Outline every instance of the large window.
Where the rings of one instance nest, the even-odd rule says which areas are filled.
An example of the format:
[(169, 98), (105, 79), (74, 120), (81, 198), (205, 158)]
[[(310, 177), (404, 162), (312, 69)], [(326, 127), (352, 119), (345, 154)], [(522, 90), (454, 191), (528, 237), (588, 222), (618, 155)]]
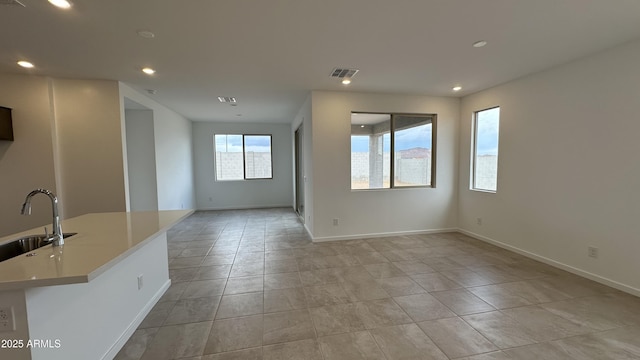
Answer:
[(248, 135), (226, 134), (214, 134), (216, 180), (220, 181), (233, 180), (258, 179), (268, 179), (272, 178), (272, 164), (271, 141), (271, 135)]
[(493, 192), (497, 191), (498, 150), (499, 130), (499, 122), (500, 108), (496, 107), (476, 112), (475, 113), (473, 127), (473, 163), (471, 187), (473, 190), (477, 190)]
[(402, 114), (352, 113), (351, 118), (351, 189), (377, 189), (411, 187), (434, 187), (434, 156), (433, 152), (435, 140), (435, 115)]

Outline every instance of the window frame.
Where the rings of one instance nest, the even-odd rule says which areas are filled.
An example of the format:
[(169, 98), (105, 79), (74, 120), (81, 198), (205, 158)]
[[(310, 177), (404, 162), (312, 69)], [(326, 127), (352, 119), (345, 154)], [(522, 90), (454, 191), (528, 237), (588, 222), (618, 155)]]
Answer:
[[(411, 113), (389, 112), (351, 111), (350, 116), (354, 114), (367, 114), (390, 115), (389, 125), (390, 141), (389, 187), (360, 189), (353, 189), (350, 181), (350, 191), (385, 191), (399, 189), (435, 188), (436, 188), (436, 169), (437, 147), (437, 119), (438, 115), (435, 113)], [(426, 185), (395, 186), (395, 120), (397, 116), (408, 117), (431, 117), (431, 165), (430, 170), (431, 180), (430, 184)], [(350, 160), (350, 179), (351, 177), (351, 162)], [(353, 135), (350, 134), (350, 142)], [(350, 124), (353, 124), (350, 118)]]
[[(273, 158), (273, 134), (251, 133), (214, 133), (213, 137), (214, 157), (213, 155), (214, 163), (214, 181), (219, 182), (247, 181), (262, 180), (272, 180), (274, 175)], [(216, 135), (237, 135), (242, 136), (242, 165), (243, 179), (236, 179), (222, 180), (218, 179), (216, 159), (215, 152), (216, 154), (216, 146), (215, 139)], [(245, 138), (248, 136), (262, 136), (269, 137), (271, 177), (265, 177), (247, 178), (246, 167), (246, 143)]]
[[(497, 106), (493, 106), (479, 110), (473, 112), (472, 124), (471, 141), (471, 169), (470, 183), (469, 190), (473, 191), (493, 194), (497, 193), (498, 185), (498, 177), (497, 179), (498, 171), (498, 164), (496, 163), (496, 190), (486, 189), (476, 187), (476, 171), (477, 165), (476, 161), (477, 157), (478, 127), (478, 115), (485, 111), (496, 109), (500, 109), (500, 105), (495, 105)], [(497, 148), (496, 157), (499, 158), (499, 142), (500, 144), (499, 136), (500, 120), (500, 116), (498, 116), (498, 131)]]

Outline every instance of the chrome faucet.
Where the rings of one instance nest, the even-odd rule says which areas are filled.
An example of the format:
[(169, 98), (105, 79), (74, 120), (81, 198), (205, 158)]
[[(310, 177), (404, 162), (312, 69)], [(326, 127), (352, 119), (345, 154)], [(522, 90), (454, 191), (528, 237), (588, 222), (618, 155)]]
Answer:
[(47, 195), (50, 199), (52, 204), (53, 221), (52, 222), (53, 229), (53, 233), (51, 238), (53, 242), (53, 246), (60, 246), (64, 244), (64, 239), (61, 227), (60, 220), (58, 212), (58, 202), (57, 198), (51, 191), (44, 189), (37, 189), (30, 192), (26, 197), (24, 204), (22, 205), (21, 214), (24, 215), (31, 215), (31, 198), (36, 195), (40, 193)]

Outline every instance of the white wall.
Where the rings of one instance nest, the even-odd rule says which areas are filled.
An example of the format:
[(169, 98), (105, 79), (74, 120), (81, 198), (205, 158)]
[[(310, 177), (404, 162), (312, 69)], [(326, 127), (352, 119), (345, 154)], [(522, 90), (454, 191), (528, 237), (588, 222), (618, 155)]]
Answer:
[(0, 152), (4, 153), (0, 162), (2, 176), (0, 181), (3, 197), (0, 213), (3, 218), (0, 233), (8, 234), (50, 223), (51, 213), (47, 198), (37, 197), (31, 217), (19, 217), (19, 206), (28, 192), (40, 186), (56, 192), (60, 201), (60, 214), (66, 218), (92, 212), (124, 210), (122, 159), (118, 105), (117, 83), (109, 81), (53, 79), (18, 75), (2, 75), (0, 90), (3, 101), (7, 99), (7, 106), (16, 108), (14, 122), (16, 141), (0, 145)]
[(130, 211), (137, 211), (158, 210), (158, 197), (156, 175), (156, 166), (153, 113), (151, 110), (125, 110), (127, 162), (129, 191)]
[(127, 98), (153, 111), (156, 167), (157, 194), (158, 208), (162, 210), (183, 209), (195, 209), (192, 128), (192, 123), (180, 115), (141, 93), (120, 82), (121, 110), (124, 115), (124, 98)]
[(124, 116), (124, 100), (125, 96), (153, 110), (155, 132), (158, 206), (161, 210), (187, 208), (194, 208), (193, 163), (190, 121), (123, 84), (112, 81), (59, 79), (34, 76), (0, 74), (0, 105), (14, 108), (14, 142), (0, 142), (0, 235), (5, 235), (48, 224), (52, 221), (49, 200), (41, 196), (34, 198), (32, 216), (19, 216), (20, 206), (28, 192), (39, 187), (50, 189), (57, 193), (62, 217), (67, 218), (91, 212), (123, 211), (127, 209), (127, 190), (128, 177), (125, 172), (127, 166)]
[(113, 81), (90, 80), (52, 79), (52, 92), (55, 127), (54, 147), (58, 155), (56, 166), (56, 173), (60, 182), (59, 192), (61, 211), (66, 219), (93, 212), (125, 211), (125, 204), (122, 133), (119, 106), (119, 94), (118, 83)]
[[(640, 161), (636, 158), (640, 152), (638, 115), (640, 111), (640, 42), (633, 42), (581, 60), (511, 82), (464, 98), (462, 102), (460, 133), (459, 227), (464, 230), (542, 258), (557, 265), (570, 267), (584, 275), (617, 283), (617, 286), (640, 295), (638, 223), (640, 211)], [(501, 106), (498, 189), (496, 194), (469, 191), (471, 123), (473, 112), (493, 106)], [(599, 259), (587, 257), (587, 246), (599, 247)], [(483, 218), (482, 227), (475, 224), (478, 217)]]
[[(292, 136), (289, 124), (262, 124), (240, 123), (200, 122), (193, 122), (193, 133), (195, 169), (195, 182), (197, 205), (197, 209), (229, 209), (291, 206), (293, 200), (292, 193)], [(213, 138), (214, 134), (272, 134), (272, 142), (273, 179), (262, 179), (238, 181), (215, 181)]]
[[(307, 185), (313, 188), (313, 235), (315, 240), (395, 233), (418, 232), (457, 228), (457, 177), (459, 98), (340, 92), (312, 91), (312, 183)], [(436, 113), (437, 122), (436, 188), (393, 189), (362, 191), (350, 191), (350, 147), (351, 111), (371, 112)], [(339, 219), (339, 226), (333, 226), (333, 218)]]
[(51, 222), (50, 200), (43, 196), (34, 197), (33, 203), (33, 211), (31, 216), (20, 216), (20, 209), (26, 195), (32, 190), (41, 187), (56, 192), (53, 157), (51, 125), (52, 119), (50, 109), (48, 82), (46, 78), (17, 75), (0, 74), (0, 106), (13, 108), (13, 116), (14, 142), (0, 141), (0, 236), (19, 232)]

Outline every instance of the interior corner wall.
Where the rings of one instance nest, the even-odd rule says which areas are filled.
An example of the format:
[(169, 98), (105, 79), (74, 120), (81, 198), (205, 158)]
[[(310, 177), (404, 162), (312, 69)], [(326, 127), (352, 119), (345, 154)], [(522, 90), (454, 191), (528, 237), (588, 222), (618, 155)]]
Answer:
[(118, 82), (113, 81), (91, 80), (52, 79), (52, 93), (56, 135), (54, 145), (58, 152), (59, 162), (56, 166), (56, 172), (60, 174), (61, 184), (61, 206), (65, 218), (73, 217), (92, 212), (125, 211), (124, 176)]
[[(238, 209), (251, 208), (282, 207), (290, 207), (293, 201), (292, 192), (292, 137), (289, 123), (282, 124), (207, 122), (193, 122), (193, 129), (195, 170), (195, 183), (197, 203), (197, 209), (204, 210)], [(273, 179), (242, 180), (236, 181), (216, 181), (214, 167), (214, 149), (213, 140), (214, 134), (272, 134), (272, 151)]]
[(156, 168), (157, 194), (158, 210), (195, 209), (194, 172), (192, 126), (192, 122), (170, 109), (123, 83), (119, 83), (121, 102), (124, 103), (124, 98), (128, 98), (153, 111)]
[[(459, 226), (465, 231), (630, 292), (640, 295), (638, 221), (640, 210), (640, 161), (636, 158), (640, 151), (639, 133), (640, 93), (640, 40), (466, 97), (462, 101), (460, 130), (459, 185)], [(501, 106), (497, 194), (469, 191), (471, 131), (472, 112), (494, 106)], [(599, 248), (598, 258), (587, 257), (589, 246)], [(477, 225), (476, 218), (483, 218), (481, 226)]]
[[(325, 240), (355, 237), (432, 231), (457, 228), (457, 174), (459, 106), (460, 102), (457, 98), (345, 92), (312, 91), (312, 162), (313, 168), (311, 185), (313, 193), (313, 240)], [(351, 111), (365, 112), (437, 113), (436, 188), (385, 189), (351, 191), (350, 186), (350, 153)], [(339, 226), (333, 226), (333, 219), (339, 219)]]
[(51, 222), (50, 200), (42, 195), (33, 198), (33, 211), (31, 216), (20, 216), (20, 207), (28, 193), (37, 188), (44, 188), (56, 192), (52, 139), (50, 104), (47, 78), (43, 77), (20, 75), (0, 74), (0, 106), (12, 108), (14, 141), (0, 141), (0, 236), (7, 235), (37, 227)]

